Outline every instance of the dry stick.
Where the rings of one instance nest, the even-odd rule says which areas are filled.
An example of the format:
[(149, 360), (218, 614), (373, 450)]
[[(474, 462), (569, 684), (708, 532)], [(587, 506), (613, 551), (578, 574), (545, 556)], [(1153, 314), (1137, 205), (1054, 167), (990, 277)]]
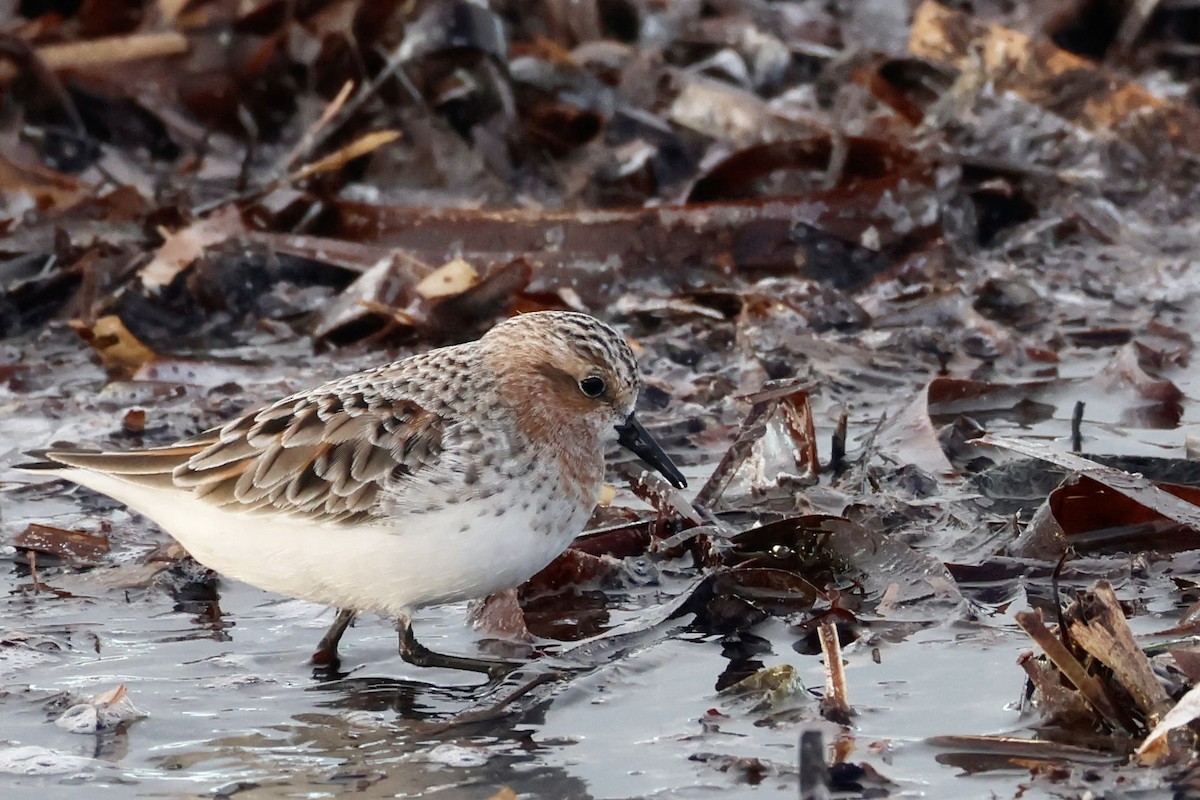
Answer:
[(1070, 628), (1077, 644), (1112, 670), (1115, 677), (1129, 693), (1150, 722), (1151, 727), (1170, 709), (1172, 702), (1156, 676), (1147, 658), (1135, 641), (1114, 591), (1107, 582), (1099, 581), (1091, 593), (1096, 602), (1086, 610), (1098, 612), (1085, 621), (1072, 621)]
[(277, 164), (274, 171), (277, 176), (281, 176), (295, 168), (296, 164), (304, 159), (312, 152), (316, 142), (318, 133), (341, 111), (354, 87), (354, 82), (347, 80), (335, 98), (327, 104), (321, 115), (305, 132), (293, 148), (282, 161)]
[(293, 149), (273, 169), (274, 177), (258, 187), (248, 189), (244, 187), (240, 175), (238, 193), (231, 197), (223, 197), (194, 208), (192, 213), (201, 216), (220, 206), (254, 199), (267, 195), (283, 186), (294, 183), (319, 172), (337, 168), (353, 159), (367, 154), (399, 137), (400, 133), (393, 131), (375, 131), (364, 135), (330, 155), (296, 169), (295, 164), (305, 158), (319, 147), (337, 127), (330, 122), (341, 115), (338, 126), (350, 115), (341, 113), (347, 109), (347, 99), (353, 88), (353, 82), (347, 81), (334, 99), (329, 102), (319, 118), (309, 127)]
[(1083, 666), (1066, 647), (1044, 624), (1040, 612), (1023, 610), (1015, 615), (1016, 622), (1041, 648), (1060, 671), (1079, 691), (1084, 700), (1115, 729), (1129, 731), (1128, 727), (1106, 689), (1094, 676), (1088, 674)]
[(283, 179), (287, 183), (293, 183), (318, 173), (338, 169), (350, 161), (368, 154), (400, 137), (400, 132), (392, 130), (380, 130), (367, 133), (332, 154), (309, 163), (292, 172)]
[(845, 461), (848, 426), (848, 410), (843, 407), (832, 437), (830, 462), (828, 466), (835, 476), (840, 474), (846, 467)]
[(252, 137), (251, 145), (247, 147), (237, 181), (237, 193), (231, 197), (223, 197), (192, 208), (196, 216), (203, 216), (217, 207), (266, 195), (288, 182), (287, 174), (293, 167), (296, 161), (300, 160), (316, 146), (318, 132), (344, 107), (347, 95), (353, 86), (353, 82), (347, 81), (334, 99), (327, 104), (321, 115), (305, 132), (295, 146), (272, 170), (273, 177), (264, 186), (246, 189), (253, 150), (253, 141), (257, 141), (257, 127), (252, 118), (243, 107), (238, 107), (239, 119)]
[(853, 712), (849, 704), (845, 673), (836, 623), (826, 616), (818, 625), (818, 634), (826, 666), (826, 678), (825, 695), (821, 702), (822, 715), (828, 720), (841, 724), (849, 724)]
[(401, 136), (397, 131), (386, 130), (367, 133), (331, 154), (261, 186), (245, 190), (231, 196), (226, 196), (195, 207), (191, 212), (197, 216), (203, 216), (216, 208), (255, 199), (269, 194), (277, 189), (324, 171), (328, 171), (339, 168), (349, 161), (368, 154)]
[(1077, 401), (1074, 406), (1071, 422), (1071, 433), (1072, 451), (1076, 453), (1082, 452), (1082, 444), (1081, 427), (1085, 405), (1084, 401)]
[(342, 105), (337, 123), (332, 125), (325, 125), (323, 129), (313, 136), (313, 140), (310, 144), (311, 151), (316, 149), (347, 120), (351, 118), (365, 102), (377, 93), (383, 84), (399, 71), (403, 63), (399, 57), (400, 48), (396, 48), (389, 57), (387, 62), (383, 68), (368, 85), (362, 87), (354, 97)]
[[(87, 67), (92, 68), (129, 61), (182, 54), (188, 50), (188, 40), (184, 35), (173, 32), (142, 34), (101, 38), (63, 44), (47, 45), (33, 49), (37, 56), (46, 67), (52, 70)], [(18, 71), (11, 63), (0, 63), (0, 84), (16, 78)]]

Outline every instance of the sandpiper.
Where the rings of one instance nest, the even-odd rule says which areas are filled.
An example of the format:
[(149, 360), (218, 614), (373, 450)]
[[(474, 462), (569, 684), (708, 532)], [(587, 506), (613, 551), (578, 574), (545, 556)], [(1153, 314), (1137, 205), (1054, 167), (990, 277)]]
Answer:
[(477, 341), (438, 349), (338, 379), (289, 396), (170, 446), (123, 452), (57, 449), (36, 452), (39, 462), (20, 466), (27, 471), (64, 478), (110, 496), (152, 519), (208, 568), (266, 590), (338, 607), (337, 618), (320, 643), (316, 657), (336, 659), (337, 643), (357, 612), (378, 612), (396, 618), (402, 658), (411, 663), (498, 673), (496, 662), (430, 652), (413, 638), (410, 613), (419, 607), (483, 596), (524, 582), (562, 552), (582, 529), (600, 496), (606, 441), (614, 438), (682, 489), (686, 479), (632, 413), (641, 383), (633, 352), (619, 332), (588, 315), (568, 311), (523, 314), (497, 325)]

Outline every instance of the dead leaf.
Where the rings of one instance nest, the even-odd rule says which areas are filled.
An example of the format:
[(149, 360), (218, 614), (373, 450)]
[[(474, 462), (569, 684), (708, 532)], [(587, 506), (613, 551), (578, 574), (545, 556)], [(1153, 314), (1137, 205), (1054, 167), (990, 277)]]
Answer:
[(142, 366), (156, 359), (156, 353), (144, 344), (126, 328), (121, 319), (114, 314), (98, 318), (91, 327), (78, 320), (71, 321), (70, 326), (95, 349), (110, 378), (114, 380), (125, 380), (131, 378)]
[(1156, 725), (1136, 751), (1136, 756), (1139, 762), (1146, 765), (1152, 765), (1158, 763), (1170, 755), (1170, 749), (1167, 742), (1167, 735), (1172, 731), (1189, 724), (1200, 717), (1200, 686), (1194, 686), (1164, 715), (1160, 722)]
[(469, 263), (460, 258), (456, 258), (439, 267), (420, 281), (414, 290), (423, 297), (429, 300), (437, 299), (460, 294), (479, 282), (479, 274)]
[(101, 557), (109, 552), (110, 545), (108, 537), (79, 531), (68, 530), (47, 525), (32, 523), (14, 539), (13, 543), (18, 549), (29, 550), (59, 557), (69, 562), (80, 564), (95, 564), (102, 560)]
[(225, 241), (232, 237), (244, 235), (245, 231), (240, 212), (235, 205), (230, 204), (218, 209), (208, 216), (170, 234), (159, 248), (154, 257), (139, 273), (143, 286), (150, 291), (158, 291), (172, 282), (178, 274), (191, 265), (207, 248)]
[(1103, 465), (1078, 455), (1054, 450), (1041, 443), (989, 435), (973, 440), (976, 445), (998, 447), (1043, 460), (1080, 474), (1083, 478), (1066, 481), (1051, 497), (1013, 549), (1016, 554), (1050, 556), (1060, 552), (1072, 542), (1065, 534), (1073, 531), (1080, 536), (1087, 532), (1112, 528), (1110, 536), (1156, 536), (1171, 533), (1195, 538), (1195, 546), (1200, 546), (1200, 507), (1189, 498), (1200, 497), (1195, 488), (1156, 484), (1143, 476)]

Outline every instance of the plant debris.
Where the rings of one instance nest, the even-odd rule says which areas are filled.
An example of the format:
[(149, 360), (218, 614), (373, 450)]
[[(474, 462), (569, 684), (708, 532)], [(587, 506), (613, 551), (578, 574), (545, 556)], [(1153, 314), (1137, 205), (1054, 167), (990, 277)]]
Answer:
[[(1129, 793), (1187, 783), (1177, 768), (1195, 757), (1200, 476), (1192, 425), (1200, 252), (1196, 12), (1185, 3), (825, 3), (446, 0), (222, 3), (215, 0), (150, 0), (133, 4), (12, 2), (0, 22), (0, 523), (9, 570), (0, 688), (15, 709), (2, 771), (83, 781), (97, 773), (170, 795), (181, 769), (220, 773), (218, 795), (285, 780), (302, 793), (349, 783), (371, 796), (413, 795), (468, 784), (501, 796), (645, 795), (684, 786), (717, 792), (745, 784), (806, 792), (962, 794), (960, 770), (992, 795)], [(617, 325), (637, 353), (644, 378), (637, 414), (686, 473), (691, 489), (677, 491), (614, 447), (603, 500), (575, 545), (525, 585), (473, 606), (473, 629), (452, 609), (419, 620), (464, 652), (475, 646), (530, 663), (506, 685), (469, 687), (336, 668), (300, 673), (286, 654), (321, 621), (314, 609), (218, 580), (117, 503), (58, 484), (35, 485), (11, 469), (24, 451), (67, 440), (120, 449), (166, 443), (333, 376), (478, 335), (506, 316), (542, 309), (585, 310)], [(211, 722), (210, 738), (164, 734), (153, 757), (94, 701), (66, 721), (98, 733), (96, 759), (59, 756), (38, 706), (115, 665), (157, 721), (188, 711)], [(389, 625), (360, 616), (352, 637), (376, 665), (396, 650)], [(1017, 718), (1006, 679), (1026, 677), (1036, 713)], [(420, 749), (463, 756), (438, 765), (413, 758)], [(378, 715), (387, 725), (351, 726), (355, 713)], [(786, 756), (806, 741), (798, 772)]]

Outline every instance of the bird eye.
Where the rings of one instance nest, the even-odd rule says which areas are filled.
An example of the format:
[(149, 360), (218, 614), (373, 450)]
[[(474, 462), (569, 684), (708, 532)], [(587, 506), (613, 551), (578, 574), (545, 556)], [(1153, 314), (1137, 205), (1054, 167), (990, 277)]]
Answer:
[(588, 397), (596, 398), (600, 396), (605, 392), (606, 386), (605, 382), (602, 378), (593, 375), (583, 378), (579, 383), (580, 390)]

